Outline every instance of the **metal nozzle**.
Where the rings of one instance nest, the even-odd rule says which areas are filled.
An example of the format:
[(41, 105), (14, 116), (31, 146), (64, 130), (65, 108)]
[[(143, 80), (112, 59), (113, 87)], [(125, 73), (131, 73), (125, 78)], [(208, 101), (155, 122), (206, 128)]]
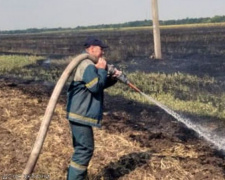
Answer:
[[(119, 81), (125, 84), (129, 85), (129, 87), (130, 87), (136, 91), (140, 93), (141, 93), (141, 89), (140, 91), (137, 87), (130, 83), (130, 82), (127, 77), (124, 73), (121, 73), (120, 75), (116, 77)], [(107, 65), (108, 72), (111, 76), (112, 75), (115, 73), (115, 69), (114, 65)]]
[(129, 82), (129, 81), (125, 74), (122, 73), (122, 74), (117, 77), (117, 79), (123, 83), (128, 84)]
[[(123, 83), (128, 84), (129, 82), (125, 74), (121, 73), (123, 74), (121, 74), (118, 76), (116, 78)], [(114, 66), (115, 65), (108, 64), (107, 67), (108, 73), (109, 75), (113, 75), (115, 73), (116, 69)]]

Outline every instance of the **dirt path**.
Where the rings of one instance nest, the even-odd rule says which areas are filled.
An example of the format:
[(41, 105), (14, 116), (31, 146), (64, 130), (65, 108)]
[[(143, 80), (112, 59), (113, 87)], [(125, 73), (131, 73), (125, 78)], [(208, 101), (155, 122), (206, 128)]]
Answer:
[[(160, 180), (174, 179), (179, 180), (202, 180), (220, 180), (225, 179), (225, 157), (211, 145), (191, 130), (188, 130), (185, 126), (166, 114), (157, 107), (145, 105), (133, 101), (129, 101), (121, 97), (113, 97), (106, 95), (104, 119), (103, 127), (95, 130), (96, 147), (95, 154), (90, 164), (89, 170), (90, 174), (90, 179), (102, 179), (111, 180), (115, 179)], [(1, 161), (0, 166), (0, 174), (2, 178), (15, 179), (22, 171), (24, 167), (39, 129), (41, 120), (45, 110), (51, 90), (41, 84), (33, 84), (29, 82), (7, 81), (0, 79), (0, 112), (1, 116), (0, 125), (0, 157)], [(72, 151), (70, 135), (67, 121), (65, 118), (65, 96), (62, 96), (57, 106), (44, 146), (43, 150), (36, 167), (34, 175), (40, 179), (47, 179), (58, 180), (65, 179), (67, 168)]]

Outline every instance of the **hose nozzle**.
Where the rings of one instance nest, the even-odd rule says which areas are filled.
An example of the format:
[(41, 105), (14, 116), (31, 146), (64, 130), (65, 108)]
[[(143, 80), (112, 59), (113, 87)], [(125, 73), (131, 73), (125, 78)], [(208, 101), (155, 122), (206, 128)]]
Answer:
[[(125, 84), (126, 84), (133, 89), (138, 92), (141, 93), (141, 90), (140, 90), (135, 86), (131, 83), (130, 82), (127, 77), (124, 73), (121, 73), (120, 75), (116, 77), (119, 81)], [(114, 66), (115, 65), (107, 65), (108, 73), (112, 75), (115, 73), (116, 69)]]
[[(129, 81), (125, 74), (123, 73), (119, 74), (121, 75), (116, 76), (117, 79), (123, 83), (128, 84), (129, 82)], [(115, 69), (115, 66), (111, 64), (108, 64), (107, 66), (108, 74), (110, 75), (114, 75), (117, 69), (116, 67)]]
[(117, 77), (116, 77), (118, 80), (125, 84), (129, 84), (129, 81), (127, 77), (124, 73), (122, 73)]

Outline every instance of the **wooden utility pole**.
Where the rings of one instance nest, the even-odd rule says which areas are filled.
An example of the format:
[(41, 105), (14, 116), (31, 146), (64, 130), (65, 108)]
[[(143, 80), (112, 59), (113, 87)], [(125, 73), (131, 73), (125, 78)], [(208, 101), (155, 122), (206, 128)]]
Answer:
[(160, 32), (159, 26), (158, 9), (158, 0), (152, 0), (152, 14), (153, 28), (154, 44), (154, 54), (156, 59), (162, 59), (161, 47)]

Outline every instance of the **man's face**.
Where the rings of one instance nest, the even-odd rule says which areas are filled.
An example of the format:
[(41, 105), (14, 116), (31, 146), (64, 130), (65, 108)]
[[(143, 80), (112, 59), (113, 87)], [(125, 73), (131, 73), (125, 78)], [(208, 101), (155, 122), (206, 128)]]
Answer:
[(91, 46), (90, 48), (90, 52), (89, 53), (95, 57), (99, 58), (102, 57), (102, 56), (104, 53), (103, 49), (99, 46)]

